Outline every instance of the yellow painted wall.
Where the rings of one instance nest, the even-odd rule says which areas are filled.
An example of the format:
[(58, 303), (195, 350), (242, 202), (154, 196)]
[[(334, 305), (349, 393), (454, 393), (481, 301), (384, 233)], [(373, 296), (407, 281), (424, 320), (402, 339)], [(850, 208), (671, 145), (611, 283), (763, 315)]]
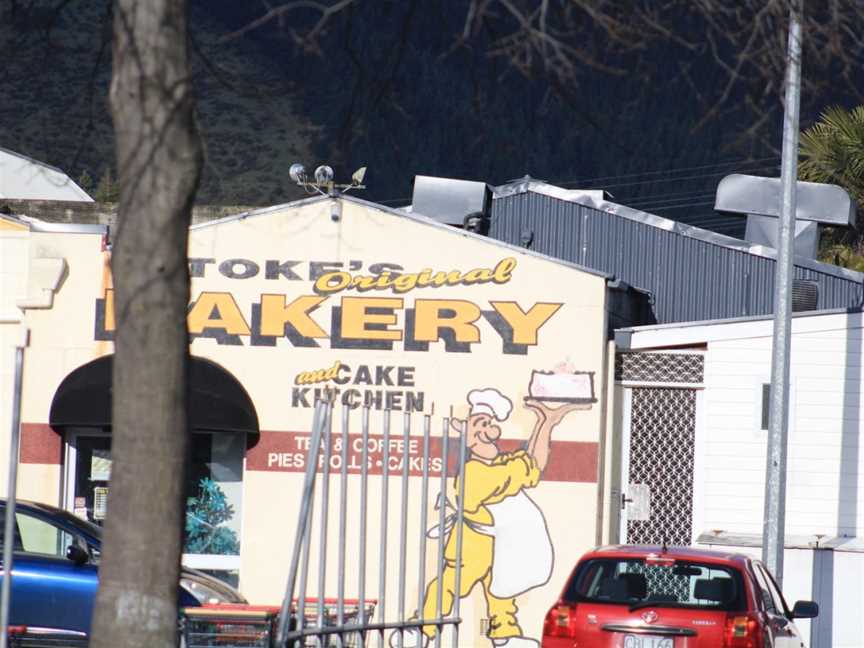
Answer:
[[(605, 281), (601, 278), (461, 233), (396, 216), (353, 203), (345, 203), (341, 221), (332, 222), (329, 201), (193, 230), (189, 257), (215, 259), (206, 266), (204, 278), (193, 283), (193, 298), (202, 291), (231, 293), (251, 327), (250, 304), (259, 301), (261, 293), (286, 294), (286, 301), (315, 293), (308, 275), (308, 261), (363, 262), (351, 275), (366, 274), (371, 263), (392, 262), (408, 271), (492, 268), (508, 256), (517, 262), (507, 283), (415, 289), (400, 295), (390, 290), (334, 293), (313, 314), (324, 330), (330, 332), (329, 308), (345, 297), (402, 298), (406, 309), (421, 299), (466, 300), (488, 311), (491, 301), (516, 301), (525, 312), (539, 302), (563, 304), (538, 332), (538, 344), (529, 348), (527, 355), (504, 355), (501, 338), (485, 320), (476, 322), (482, 339), (467, 353), (446, 353), (439, 341), (426, 352), (404, 351), (403, 342), (394, 342), (393, 351), (330, 349), (328, 339), (319, 339), (320, 348), (294, 348), (281, 339), (275, 348), (245, 346), (221, 346), (209, 338), (194, 341), (193, 352), (215, 359), (240, 379), (253, 397), (262, 430), (309, 431), (312, 409), (292, 407), (293, 380), (299, 372), (329, 367), (337, 360), (347, 365), (406, 365), (415, 367), (416, 388), (424, 390), (427, 412), (434, 401), (438, 415), (455, 405), (457, 415), (465, 416), (467, 392), (473, 388), (495, 387), (510, 397), (516, 408), (503, 426), (506, 438), (525, 440), (534, 426), (534, 415), (522, 406), (532, 370), (550, 370), (565, 360), (579, 370), (595, 371), (597, 393), (603, 388), (605, 329)], [(273, 603), (281, 600), (296, 521), (303, 473), (247, 470), (244, 484), (241, 585), (251, 600)], [(530, 494), (544, 511), (556, 552), (555, 570), (549, 584), (518, 598), (520, 622), (527, 636), (539, 636), (543, 615), (555, 599), (577, 556), (595, 542), (598, 486), (591, 483), (543, 482)], [(294, 269), (302, 280), (230, 279), (219, 273), (218, 264), (229, 259), (247, 259), (259, 264), (263, 275), (267, 259), (302, 261)], [(600, 441), (601, 409), (597, 405), (590, 411), (571, 414), (555, 432), (555, 441)], [(484, 598), (478, 586), (463, 604), (463, 644), (482, 645), (480, 620), (486, 617)], [(417, 559), (408, 559), (407, 611), (417, 608)], [(349, 534), (357, 534), (358, 476), (349, 477), (351, 496)], [(390, 548), (398, 537), (398, 483), (391, 486)], [(380, 546), (378, 499), (369, 509), (369, 547)], [(417, 543), (420, 525), (418, 500), (412, 499), (409, 523), (412, 552)], [(388, 608), (396, 605), (398, 553), (391, 554)], [(327, 595), (335, 595), (335, 541), (330, 539)], [(352, 557), (347, 591), (356, 592), (356, 554)], [(405, 330), (404, 308), (397, 311), (391, 330)], [(420, 478), (411, 478), (413, 499), (419, 494)], [(380, 434), (381, 416), (373, 413), (373, 431)], [(371, 493), (376, 494), (381, 477), (371, 477)], [(367, 578), (377, 583), (377, 568), (371, 565)], [(356, 433), (360, 414), (354, 414), (352, 424)], [(430, 560), (438, 543), (429, 541)], [(401, 433), (401, 419), (398, 415), (393, 427)], [(241, 263), (234, 271), (251, 271)], [(437, 494), (437, 486), (430, 493), (430, 502)], [(415, 432), (421, 422), (415, 417)]]

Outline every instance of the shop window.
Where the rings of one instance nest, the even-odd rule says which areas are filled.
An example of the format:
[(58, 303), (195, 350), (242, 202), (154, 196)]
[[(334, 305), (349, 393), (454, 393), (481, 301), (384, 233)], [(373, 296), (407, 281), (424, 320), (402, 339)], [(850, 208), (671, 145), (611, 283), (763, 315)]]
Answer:
[[(194, 432), (190, 441), (186, 489), (186, 515), (184, 561), (188, 566), (206, 571), (235, 584), (237, 580), (241, 537), (241, 521), (243, 460), (245, 452), (245, 435), (225, 432)], [(69, 433), (68, 444), (67, 507), (77, 515), (98, 525), (103, 525), (107, 510), (108, 481), (111, 471), (111, 438), (107, 433), (80, 429)]]
[(190, 461), (187, 475), (186, 536), (184, 552), (190, 556), (209, 556), (211, 560), (199, 559), (188, 563), (203, 569), (217, 569), (221, 566), (228, 567), (231, 561), (218, 560), (220, 556), (238, 556), (240, 551), (243, 458), (245, 450), (245, 435), (230, 433), (193, 434), (190, 450)]

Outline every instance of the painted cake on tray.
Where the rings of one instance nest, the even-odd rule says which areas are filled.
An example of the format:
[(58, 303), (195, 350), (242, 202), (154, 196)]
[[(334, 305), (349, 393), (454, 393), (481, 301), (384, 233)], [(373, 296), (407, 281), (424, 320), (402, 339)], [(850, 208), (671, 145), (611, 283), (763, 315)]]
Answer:
[(575, 371), (570, 363), (557, 366), (554, 371), (532, 371), (529, 387), (529, 400), (568, 403), (596, 403), (593, 380), (594, 372)]

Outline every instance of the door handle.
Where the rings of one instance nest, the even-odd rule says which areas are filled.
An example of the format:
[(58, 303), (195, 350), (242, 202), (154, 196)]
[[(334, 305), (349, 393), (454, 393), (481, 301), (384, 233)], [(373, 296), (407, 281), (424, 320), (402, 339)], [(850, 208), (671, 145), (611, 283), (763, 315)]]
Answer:
[(631, 503), (635, 500), (627, 497), (625, 492), (624, 494), (622, 491), (621, 498), (621, 508), (622, 510), (626, 508), (626, 503)]

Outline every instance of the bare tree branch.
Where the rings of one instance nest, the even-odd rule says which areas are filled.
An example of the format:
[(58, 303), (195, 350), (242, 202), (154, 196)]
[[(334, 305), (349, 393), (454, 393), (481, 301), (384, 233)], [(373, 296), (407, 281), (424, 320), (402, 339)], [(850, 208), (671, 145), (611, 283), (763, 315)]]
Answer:
[(303, 37), (297, 40), (308, 46), (314, 43), (330, 19), (338, 13), (353, 4), (356, 0), (340, 0), (333, 5), (329, 5), (311, 0), (298, 0), (286, 3), (270, 9), (261, 16), (239, 29), (224, 36), (220, 42), (225, 42), (236, 39), (276, 19), (280, 19), (288, 13), (303, 9), (311, 9), (321, 14), (315, 26)]
[[(525, 77), (557, 77), (567, 88), (581, 83), (590, 71), (655, 78), (655, 63), (677, 57), (683, 69), (695, 65), (702, 71), (707, 61), (722, 73), (723, 81), (713, 88), (701, 88), (697, 93), (704, 110), (694, 130), (700, 130), (728, 110), (748, 106), (754, 110), (754, 123), (746, 129), (748, 137), (753, 135), (753, 126), (769, 126), (765, 118), (770, 104), (782, 97), (790, 0), (740, 0), (731, 4), (725, 0), (638, 0), (630, 4), (605, 0), (469, 0), (462, 40), (479, 35), (482, 25), (493, 25), (499, 35), (491, 41), (486, 55), (504, 58)], [(804, 17), (805, 63), (804, 89), (807, 96), (816, 97), (830, 85), (836, 92), (838, 79), (844, 82), (843, 90), (856, 96), (864, 95), (860, 63), (864, 58), (864, 17), (859, 0), (827, 0), (815, 4)]]

